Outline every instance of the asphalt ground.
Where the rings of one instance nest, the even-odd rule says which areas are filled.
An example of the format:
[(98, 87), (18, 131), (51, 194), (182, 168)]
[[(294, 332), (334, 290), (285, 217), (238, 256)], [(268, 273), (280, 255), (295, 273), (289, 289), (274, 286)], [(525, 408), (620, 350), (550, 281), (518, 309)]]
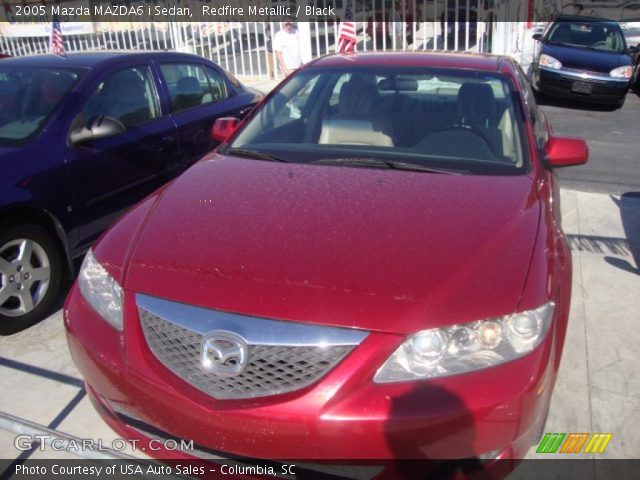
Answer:
[(587, 139), (590, 151), (590, 161), (584, 166), (556, 170), (561, 182), (561, 186), (583, 191), (616, 194), (622, 194), (630, 192), (640, 192), (640, 93), (629, 92), (623, 107), (618, 110), (581, 103), (575, 101), (545, 97), (539, 98), (539, 103), (557, 134), (580, 137)]

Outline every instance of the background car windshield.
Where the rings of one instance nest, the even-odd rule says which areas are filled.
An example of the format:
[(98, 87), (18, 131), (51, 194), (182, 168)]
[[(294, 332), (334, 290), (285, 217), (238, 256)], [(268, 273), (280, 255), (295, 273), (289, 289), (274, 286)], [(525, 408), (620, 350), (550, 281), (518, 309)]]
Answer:
[(277, 156), (285, 160), (301, 162), (330, 159), (370, 158), (451, 169), (476, 170), (519, 171), (525, 167), (521, 127), (513, 105), (511, 85), (507, 77), (499, 73), (452, 70), (365, 68), (348, 69), (308, 69), (295, 75), (273, 95), (231, 144), (227, 151), (234, 149), (255, 150)]
[(570, 46), (585, 47), (604, 51), (620, 53), (625, 50), (625, 42), (620, 28), (612, 24), (606, 23), (589, 22), (585, 23), (571, 22), (557, 22), (551, 29), (548, 39), (550, 43)]
[(18, 141), (26, 139), (41, 129), (45, 120), (75, 84), (81, 75), (80, 71), (65, 69), (37, 68), (5, 68), (0, 68), (0, 141)]

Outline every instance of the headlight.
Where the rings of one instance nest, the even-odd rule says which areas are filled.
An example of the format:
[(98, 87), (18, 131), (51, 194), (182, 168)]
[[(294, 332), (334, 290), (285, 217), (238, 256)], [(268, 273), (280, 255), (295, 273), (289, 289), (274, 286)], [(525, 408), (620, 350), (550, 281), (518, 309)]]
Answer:
[(539, 60), (539, 65), (558, 70), (562, 68), (562, 64), (560, 61), (553, 57), (545, 54), (541, 54)]
[(543, 340), (548, 330), (553, 313), (553, 303), (548, 303), (539, 308), (503, 317), (484, 320), (443, 328), (420, 331), (407, 339), (389, 358), (374, 376), (375, 383), (384, 383), (440, 377), (487, 368), (519, 358), (535, 349)]
[(629, 79), (631, 78), (633, 74), (633, 70), (631, 66), (622, 66), (624, 67), (619, 67), (614, 69), (610, 71), (610, 76), (616, 78), (622, 78)]
[(120, 286), (96, 260), (91, 250), (89, 250), (84, 259), (79, 275), (78, 282), (81, 293), (89, 304), (111, 325), (118, 330), (122, 331), (123, 327), (122, 310), (122, 289)]

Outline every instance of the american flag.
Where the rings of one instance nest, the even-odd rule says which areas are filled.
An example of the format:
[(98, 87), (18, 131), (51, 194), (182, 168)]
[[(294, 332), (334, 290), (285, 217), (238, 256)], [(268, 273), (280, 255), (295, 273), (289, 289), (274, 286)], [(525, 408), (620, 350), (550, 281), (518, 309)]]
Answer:
[(53, 19), (50, 41), (50, 53), (63, 57), (66, 56), (60, 23), (56, 14)]
[(342, 53), (349, 52), (353, 52), (355, 49), (357, 39), (356, 34), (355, 22), (353, 22), (353, 7), (352, 0), (347, 0), (344, 18), (340, 25), (340, 31), (338, 41), (337, 51)]

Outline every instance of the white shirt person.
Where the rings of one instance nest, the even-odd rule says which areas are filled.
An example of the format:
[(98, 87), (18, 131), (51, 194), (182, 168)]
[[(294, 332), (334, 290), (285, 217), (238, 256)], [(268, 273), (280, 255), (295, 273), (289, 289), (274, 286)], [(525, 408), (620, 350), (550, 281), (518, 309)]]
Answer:
[(300, 48), (300, 41), (298, 31), (293, 22), (284, 22), (281, 30), (276, 33), (273, 42), (273, 50), (275, 53), (281, 70), (286, 77), (300, 67), (302, 63)]

